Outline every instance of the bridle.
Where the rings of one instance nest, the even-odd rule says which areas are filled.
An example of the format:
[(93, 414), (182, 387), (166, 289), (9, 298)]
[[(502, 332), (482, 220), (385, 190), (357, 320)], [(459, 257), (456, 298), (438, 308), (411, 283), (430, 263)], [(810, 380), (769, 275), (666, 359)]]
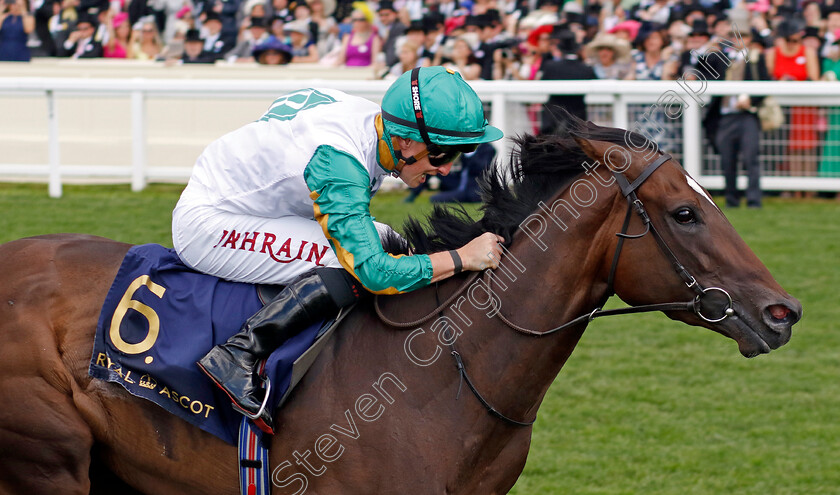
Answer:
[[(621, 232), (616, 234), (619, 238), (613, 257), (608, 279), (608, 289), (604, 301), (614, 294), (614, 281), (621, 252), (625, 239), (639, 239), (650, 233), (663, 253), (685, 285), (696, 294), (691, 300), (683, 302), (659, 303), (604, 310), (600, 307), (549, 330), (537, 331), (522, 327), (510, 321), (499, 310), (494, 314), (510, 328), (522, 334), (537, 337), (545, 337), (582, 323), (588, 323), (597, 317), (658, 311), (686, 311), (693, 312), (703, 320), (709, 323), (718, 323), (736, 314), (730, 294), (721, 287), (703, 287), (680, 262), (654, 225), (642, 201), (638, 198), (636, 191), (660, 166), (672, 158), (670, 154), (661, 154), (658, 158), (648, 165), (632, 183), (620, 172), (611, 170), (628, 204)], [(409, 322), (394, 322), (383, 314), (377, 297), (374, 302), (375, 310), (381, 321), (390, 326), (398, 328), (408, 328), (423, 324), (437, 315), (442, 316), (443, 310), (470, 286), (483, 272), (473, 272), (460, 287), (432, 312), (420, 319)], [(489, 413), (510, 424), (518, 426), (530, 426), (536, 421), (536, 417), (529, 421), (518, 421), (504, 415), (491, 406), (477, 390), (468, 375), (461, 354), (454, 348), (454, 337), (444, 336), (446, 341), (452, 342), (449, 346), (462, 382), (466, 381), (469, 388)], [(722, 311), (722, 316), (717, 317), (704, 314), (702, 308), (702, 299), (712, 292), (717, 292), (726, 296), (726, 306)], [(629, 223), (634, 212), (638, 215), (645, 227), (644, 231), (638, 234), (628, 234)], [(484, 271), (484, 277), (488, 276), (489, 271)], [(462, 387), (459, 383), (458, 397)], [(435, 290), (436, 300), (439, 294)]]

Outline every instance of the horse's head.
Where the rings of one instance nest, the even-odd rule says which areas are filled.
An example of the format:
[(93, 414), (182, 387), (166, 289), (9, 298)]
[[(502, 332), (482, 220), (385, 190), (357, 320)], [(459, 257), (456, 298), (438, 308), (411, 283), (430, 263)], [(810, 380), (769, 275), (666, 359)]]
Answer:
[[(626, 302), (634, 305), (695, 300), (695, 311), (667, 311), (668, 317), (711, 329), (735, 340), (744, 356), (753, 357), (784, 345), (791, 338), (791, 328), (802, 316), (801, 304), (782, 289), (763, 264), (740, 237), (707, 192), (689, 176), (678, 162), (649, 145), (635, 147), (633, 142), (643, 138), (629, 132), (623, 145), (576, 136), (575, 140), (585, 153), (601, 166), (593, 171), (605, 182), (617, 179), (613, 186), (617, 193), (612, 214), (618, 231), (624, 226), (625, 213), (629, 204), (633, 214), (625, 233), (632, 235), (648, 232), (637, 238), (625, 238), (614, 271), (614, 290)], [(612, 267), (615, 248), (607, 253), (606, 266)], [(650, 231), (645, 223), (645, 211), (650, 219)], [(618, 236), (611, 245), (619, 247)]]

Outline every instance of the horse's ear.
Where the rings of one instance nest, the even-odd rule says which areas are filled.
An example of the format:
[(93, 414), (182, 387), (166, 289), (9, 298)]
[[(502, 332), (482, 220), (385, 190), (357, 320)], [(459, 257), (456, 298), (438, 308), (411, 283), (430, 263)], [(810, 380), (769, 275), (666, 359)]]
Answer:
[(606, 142), (590, 140), (578, 135), (572, 134), (573, 138), (584, 153), (591, 158), (599, 162), (602, 161), (605, 152), (612, 145)]

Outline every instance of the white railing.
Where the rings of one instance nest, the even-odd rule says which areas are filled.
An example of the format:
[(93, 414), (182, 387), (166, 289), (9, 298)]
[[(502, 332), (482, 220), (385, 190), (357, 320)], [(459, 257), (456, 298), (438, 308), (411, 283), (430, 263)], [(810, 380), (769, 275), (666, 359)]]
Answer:
[[(47, 164), (26, 164), (3, 163), (0, 156), (0, 176), (35, 176), (48, 179), (50, 196), (61, 197), (63, 181), (68, 178), (114, 176), (130, 181), (133, 190), (141, 191), (149, 180), (169, 180), (184, 181), (189, 177), (190, 167), (156, 166), (147, 162), (148, 102), (153, 99), (251, 99), (266, 102), (280, 94), (303, 87), (327, 86), (378, 101), (391, 83), (384, 81), (292, 80), (219, 80), (105, 79), (19, 77), (0, 79), (0, 97), (33, 97), (46, 99)], [(722, 189), (723, 180), (720, 174), (704, 172), (704, 158), (707, 153), (702, 136), (702, 108), (711, 96), (744, 93), (774, 95), (783, 106), (811, 106), (828, 108), (837, 111), (840, 106), (840, 84), (833, 82), (797, 82), (609, 81), (479, 81), (472, 84), (482, 100), (491, 104), (490, 121), (509, 136), (530, 130), (528, 124), (516, 118), (528, 104), (544, 102), (549, 94), (585, 94), (590, 106), (607, 106), (611, 111), (611, 125), (621, 128), (632, 126), (630, 108), (664, 107), (669, 105), (675, 126), (680, 134), (681, 148), (677, 151), (685, 168), (707, 188)], [(130, 102), (128, 119), (130, 123), (131, 163), (124, 165), (74, 165), (62, 164), (58, 101), (67, 97), (97, 99), (111, 97), (128, 98)], [(840, 191), (840, 177), (797, 177), (764, 175), (761, 187), (766, 190), (811, 190)], [(0, 110), (5, 125), (14, 125), (16, 114)], [(496, 144), (501, 152), (506, 152), (510, 144), (506, 141)], [(178, 114), (166, 115), (166, 119), (178, 119)]]

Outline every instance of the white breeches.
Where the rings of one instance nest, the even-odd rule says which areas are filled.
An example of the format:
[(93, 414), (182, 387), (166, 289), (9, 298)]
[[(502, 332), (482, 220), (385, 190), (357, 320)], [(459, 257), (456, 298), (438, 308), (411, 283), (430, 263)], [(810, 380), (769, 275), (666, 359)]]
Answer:
[[(266, 218), (233, 213), (208, 206), (178, 206), (173, 213), (172, 234), (175, 249), (184, 263), (198, 271), (233, 281), (253, 283), (288, 284), (298, 276), (317, 267), (341, 267), (320, 226), (315, 220), (292, 216), (276, 218)], [(379, 223), (377, 227), (390, 228)]]

